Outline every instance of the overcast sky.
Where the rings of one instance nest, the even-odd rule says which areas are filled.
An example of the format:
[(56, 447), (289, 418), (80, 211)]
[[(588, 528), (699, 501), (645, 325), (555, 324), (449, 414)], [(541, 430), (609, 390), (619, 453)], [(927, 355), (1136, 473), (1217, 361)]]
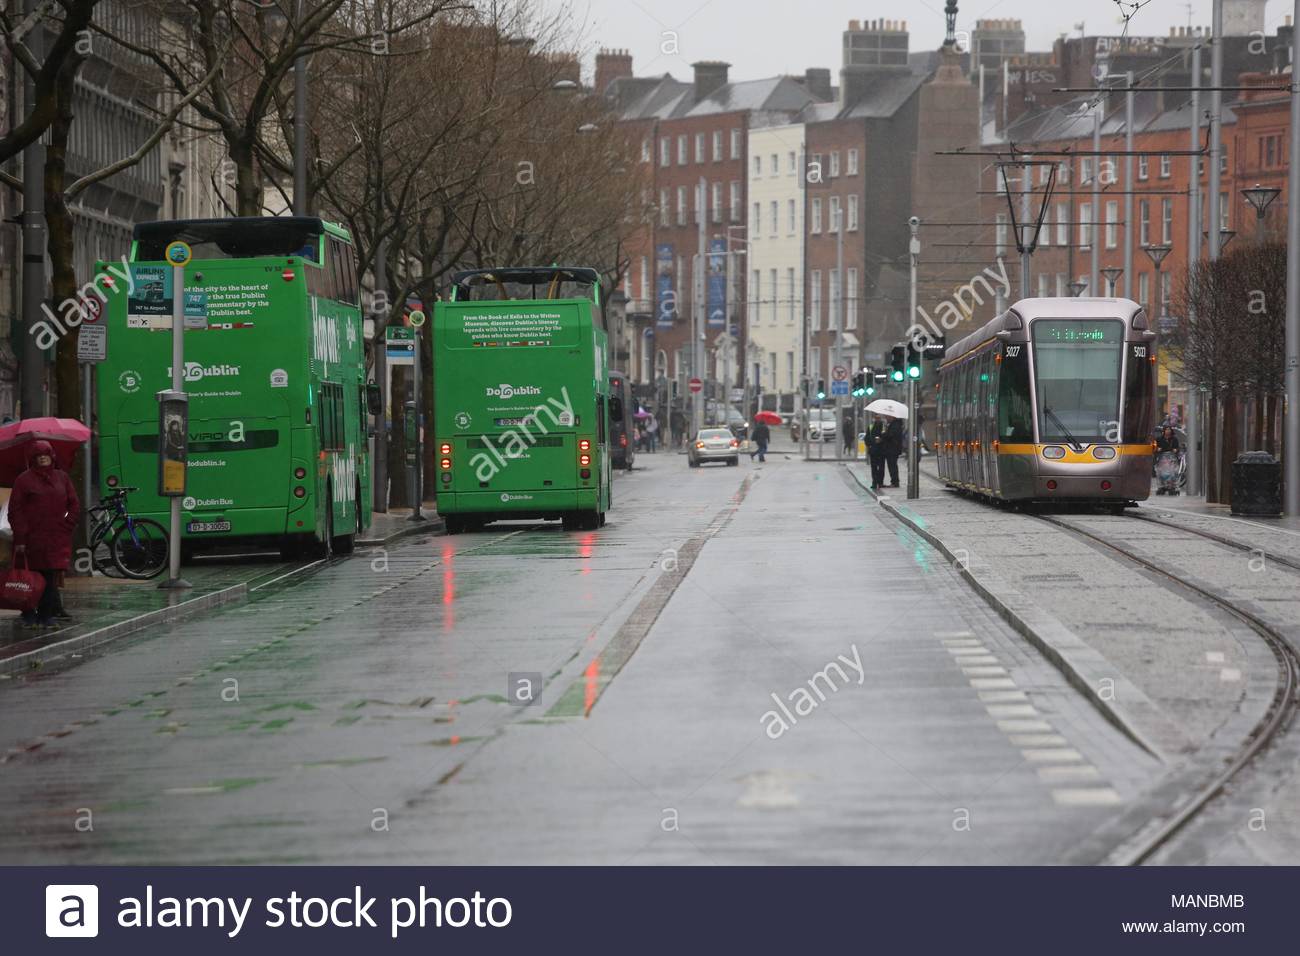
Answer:
[[(841, 56), (841, 36), (850, 19), (906, 19), (912, 51), (939, 47), (945, 35), (944, 0), (905, 0), (889, 3), (878, 0), (615, 0), (540, 0), (542, 6), (552, 11), (567, 7), (581, 26), (579, 42), (589, 71), (596, 47), (628, 48), (633, 55), (636, 75), (654, 75), (671, 72), (680, 79), (690, 78), (692, 61), (717, 58), (733, 64), (732, 78), (751, 79), (782, 73), (800, 74), (810, 66), (830, 67), (838, 74)], [(1009, 18), (1022, 20), (1029, 50), (1050, 50), (1052, 41), (1062, 33), (1074, 32), (1081, 22), (1087, 34), (1118, 35), (1123, 29), (1116, 0), (959, 0), (958, 30), (972, 30), (977, 19)], [(1210, 25), (1211, 0), (1149, 0), (1134, 14), (1129, 31), (1133, 35), (1166, 35), (1172, 25)], [(1267, 0), (1265, 29), (1272, 34), (1293, 8), (1291, 0)], [(678, 33), (680, 54), (660, 53), (664, 30)]]

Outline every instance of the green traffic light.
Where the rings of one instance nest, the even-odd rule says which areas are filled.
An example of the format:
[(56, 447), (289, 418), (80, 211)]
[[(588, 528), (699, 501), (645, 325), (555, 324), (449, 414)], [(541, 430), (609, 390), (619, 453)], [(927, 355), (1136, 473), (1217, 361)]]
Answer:
[(911, 378), (916, 379), (920, 377), (921, 371), (920, 367), (915, 365), (908, 368), (908, 373)]
[(865, 390), (865, 395), (869, 397), (875, 393), (874, 387), (868, 386)]
[(824, 391), (819, 391), (817, 394), (818, 400), (825, 399), (826, 395)]
[(895, 369), (892, 373), (892, 379), (896, 382), (900, 382), (904, 380), (904, 375), (902, 371)]

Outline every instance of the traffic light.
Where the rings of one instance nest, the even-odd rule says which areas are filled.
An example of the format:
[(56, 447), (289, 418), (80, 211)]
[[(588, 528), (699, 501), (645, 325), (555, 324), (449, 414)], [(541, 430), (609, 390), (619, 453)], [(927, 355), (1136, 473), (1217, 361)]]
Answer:
[(892, 348), (889, 358), (889, 363), (891, 367), (891, 379), (895, 382), (900, 382), (904, 381), (905, 375), (905, 351), (904, 346), (899, 345)]
[(914, 380), (920, 378), (921, 372), (921, 354), (914, 344), (908, 343), (906, 351), (906, 369), (908, 377)]
[(825, 382), (824, 379), (818, 379), (816, 396), (818, 400), (824, 400), (826, 396)]
[(852, 397), (860, 397), (865, 394), (865, 376), (863, 372), (859, 372), (854, 374), (852, 381)]

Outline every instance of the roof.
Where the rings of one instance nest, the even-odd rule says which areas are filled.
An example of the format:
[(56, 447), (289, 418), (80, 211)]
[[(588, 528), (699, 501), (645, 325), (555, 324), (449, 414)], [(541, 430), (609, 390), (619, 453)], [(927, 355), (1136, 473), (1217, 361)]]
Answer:
[[(1009, 140), (1021, 143), (1053, 141), (1090, 138), (1093, 130), (1093, 113), (1086, 99), (1082, 97), (1065, 104), (1048, 107), (1025, 114), (1010, 123), (1002, 141)], [(1137, 93), (1134, 104), (1134, 133), (1188, 129), (1191, 119), (1190, 95), (1171, 107), (1159, 109), (1157, 96), (1152, 93)], [(1121, 108), (1113, 110), (1103, 121), (1100, 132), (1104, 136), (1122, 135), (1125, 131), (1125, 111)], [(1236, 114), (1225, 104), (1221, 116), (1223, 125), (1236, 124)], [(1201, 99), (1200, 110), (1205, 110), (1209, 105), (1208, 96)]]
[(694, 83), (679, 81), (667, 73), (657, 80), (646, 78), (620, 78), (610, 84), (606, 96), (617, 104), (625, 95), (629, 99), (618, 111), (622, 120), (651, 119), (669, 119), (748, 111), (762, 111), (796, 113), (815, 101), (804, 84), (788, 76), (780, 76), (757, 80), (727, 83), (699, 101), (694, 100)]
[(858, 99), (846, 107), (838, 102), (809, 104), (800, 115), (800, 121), (811, 123), (824, 122), (841, 119), (887, 119), (893, 117), (930, 78), (927, 74), (882, 71), (878, 74), (870, 77), (870, 84)]

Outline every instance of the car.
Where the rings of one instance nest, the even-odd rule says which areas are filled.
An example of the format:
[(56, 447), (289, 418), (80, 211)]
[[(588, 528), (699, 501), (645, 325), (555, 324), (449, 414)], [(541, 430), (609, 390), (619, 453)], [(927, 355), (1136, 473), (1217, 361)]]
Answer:
[(728, 466), (738, 466), (739, 458), (739, 440), (727, 428), (706, 428), (700, 430), (688, 446), (688, 466), (694, 468), (706, 462), (725, 461)]
[(819, 441), (828, 442), (835, 441), (838, 432), (836, 418), (834, 411), (830, 409), (811, 409), (809, 413), (808, 423), (809, 433), (809, 440), (814, 442)]

